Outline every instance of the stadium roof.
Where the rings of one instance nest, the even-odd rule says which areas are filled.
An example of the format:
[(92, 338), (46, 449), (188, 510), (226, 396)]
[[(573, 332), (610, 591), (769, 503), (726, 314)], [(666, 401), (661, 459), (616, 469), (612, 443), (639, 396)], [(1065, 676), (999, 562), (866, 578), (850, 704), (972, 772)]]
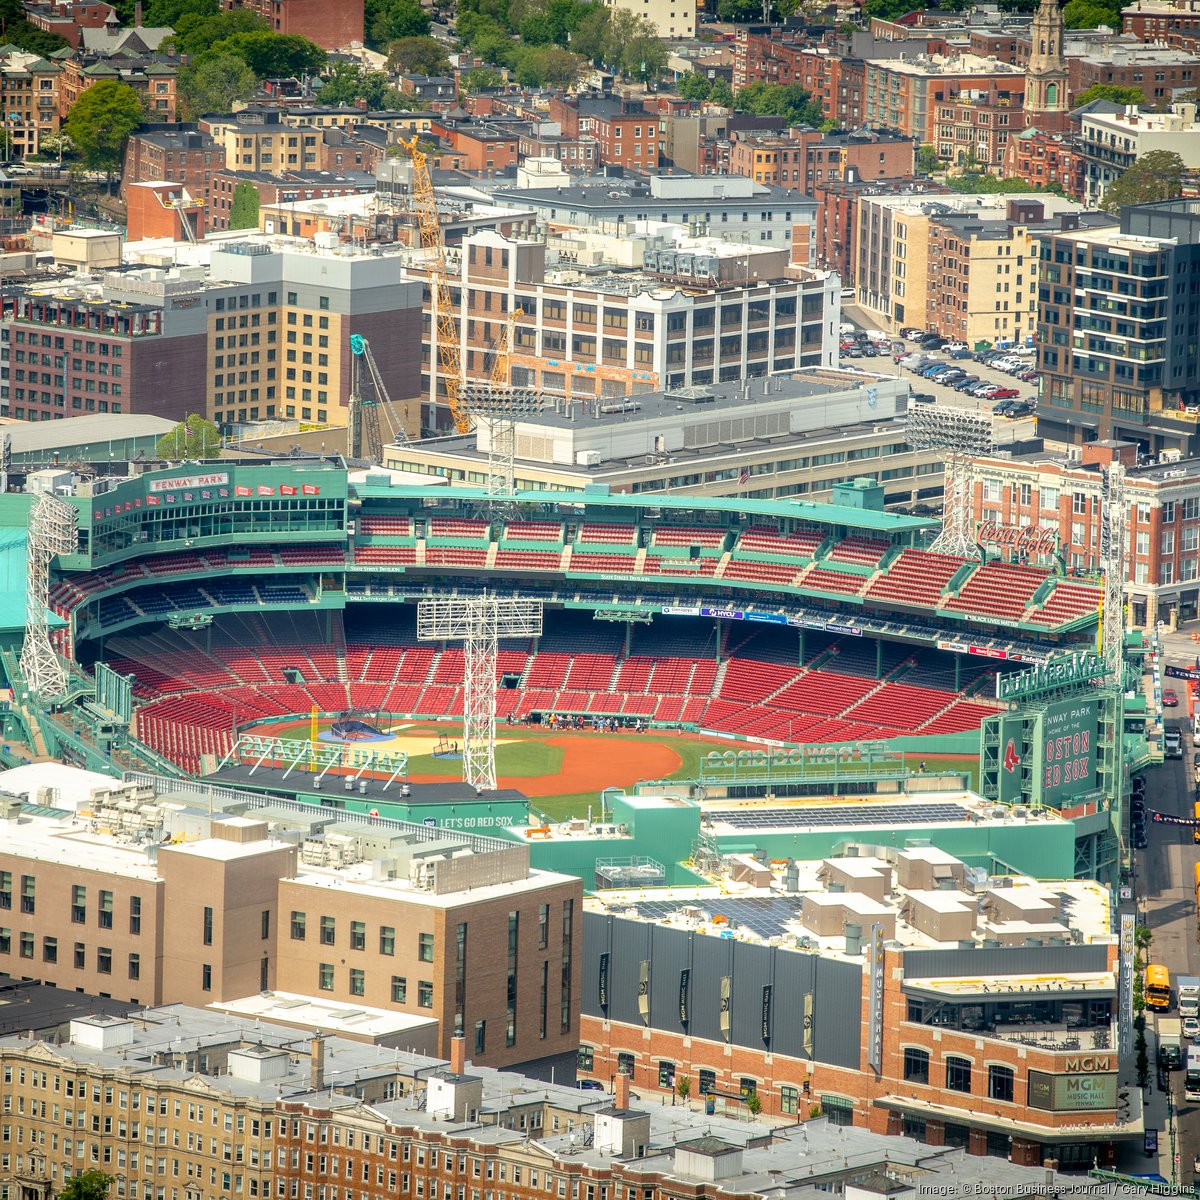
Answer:
[(33, 452), (78, 447), (97, 449), (109, 443), (127, 438), (160, 437), (175, 427), (176, 422), (161, 417), (145, 414), (115, 414), (110, 413), (72, 417), (60, 421), (31, 423), (19, 422), (4, 426), (4, 432), (9, 435), (12, 452), (19, 455)]
[[(576, 491), (520, 490), (513, 496), (517, 503), (544, 506), (557, 504), (584, 507), (644, 508), (701, 512), (732, 512), (806, 520), (821, 524), (843, 526), (888, 533), (902, 533), (937, 526), (936, 520), (849, 506), (784, 499), (748, 499), (667, 495), (660, 493), (632, 495), (587, 490)], [(369, 474), (366, 483), (354, 485), (359, 494), (448, 502), (486, 501), (488, 494), (483, 488), (374, 485)]]

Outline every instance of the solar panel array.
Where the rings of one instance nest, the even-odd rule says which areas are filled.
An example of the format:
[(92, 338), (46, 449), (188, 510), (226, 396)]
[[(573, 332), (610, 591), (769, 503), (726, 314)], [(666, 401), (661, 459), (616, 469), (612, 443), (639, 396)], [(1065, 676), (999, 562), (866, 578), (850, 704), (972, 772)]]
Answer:
[[(788, 931), (788, 925), (799, 917), (801, 909), (801, 898), (766, 897), (737, 899), (725, 897), (713, 897), (697, 901), (694, 905), (713, 916), (722, 915), (734, 926), (745, 926), (764, 939), (780, 935)], [(639, 915), (660, 921), (685, 906), (679, 901), (639, 901), (636, 905)]]
[(866, 805), (790, 808), (765, 808), (748, 810), (710, 811), (705, 815), (714, 820), (743, 830), (811, 827), (824, 828), (839, 828), (855, 826), (886, 826), (961, 822), (969, 819), (970, 812), (960, 804), (944, 802), (919, 804)]

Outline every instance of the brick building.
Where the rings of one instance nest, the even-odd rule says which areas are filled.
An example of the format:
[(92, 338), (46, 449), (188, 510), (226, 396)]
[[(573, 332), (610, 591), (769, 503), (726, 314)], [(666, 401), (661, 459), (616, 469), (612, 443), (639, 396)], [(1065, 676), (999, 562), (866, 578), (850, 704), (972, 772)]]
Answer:
[(207, 203), (210, 199), (213, 175), (224, 166), (225, 151), (206, 134), (194, 129), (175, 128), (138, 131), (131, 136), (127, 144), (121, 175), (120, 195), (124, 198), (128, 187), (134, 183), (161, 181), (182, 183), (191, 195)]
[(750, 82), (793, 84), (803, 87), (821, 102), (826, 117), (845, 129), (863, 124), (866, 76), (865, 62), (855, 55), (842, 54), (827, 46), (817, 44), (802, 34), (784, 33), (776, 35), (758, 30), (739, 29), (735, 42), (734, 89), (738, 89)]
[(1194, 620), (1200, 611), (1200, 460), (1141, 464), (1136, 443), (1103, 441), (1085, 444), (1078, 460), (1048, 453), (1003, 459), (981, 458), (970, 463), (968, 481), (973, 527), (990, 541), (989, 548), (1009, 558), (1050, 565), (1061, 555), (1070, 570), (1083, 574), (1098, 574), (1103, 508), (1103, 470), (1114, 460), (1126, 466), (1127, 540), (1128, 567), (1127, 591), (1131, 624), (1153, 630), (1158, 621)]
[[(1074, 1170), (1113, 1160), (1116, 1143), (1129, 1135), (1118, 1112), (1114, 991), (1118, 951), (1107, 922), (1108, 889), (1092, 882), (1042, 883), (1017, 878), (1012, 886), (965, 890), (966, 866), (942, 849), (923, 848), (795, 864), (799, 896), (771, 890), (782, 922), (774, 937), (741, 924), (735, 941), (723, 939), (722, 896), (679, 898), (698, 918), (625, 914), (629, 893), (600, 894), (586, 902), (581, 1070), (602, 1081), (624, 1071), (638, 1093), (667, 1096), (685, 1075), (696, 1092), (725, 1098), (755, 1096), (765, 1112), (798, 1119), (816, 1106), (835, 1121), (1038, 1166), (1047, 1158)], [(1072, 1078), (1092, 1093), (1080, 1111), (1071, 1112)], [(1033, 947), (1024, 934), (1034, 924), (1048, 939)], [(1079, 933), (1054, 923), (1060, 911)], [(1031, 1002), (1035, 978), (1043, 995)]]
[(1195, 90), (1200, 83), (1200, 55), (1189, 49), (1166, 46), (1111, 44), (1093, 49), (1084, 43), (1076, 53), (1068, 42), (1067, 61), (1070, 96), (1076, 96), (1099, 83), (1141, 88), (1150, 104), (1158, 104), (1170, 99), (1175, 92)]
[(139, 93), (147, 112), (152, 114), (155, 122), (174, 122), (177, 117), (177, 72), (175, 64), (153, 56), (124, 53), (105, 56), (87, 53), (79, 53), (71, 57), (60, 60), (61, 74), (58, 94), (59, 116), (65, 119), (75, 101), (89, 88), (101, 80), (111, 80), (127, 84)]
[(634, 171), (652, 172), (657, 170), (659, 158), (659, 119), (636, 103), (607, 96), (599, 97), (580, 96), (570, 97), (553, 96), (550, 100), (549, 118), (561, 125), (563, 136), (569, 138), (591, 135), (595, 139), (599, 165), (618, 165)]
[[(473, 175), (490, 177), (517, 165), (519, 137), (515, 131), (493, 124), (469, 119), (456, 120), (446, 117), (434, 117), (429, 131), (442, 140), (454, 161), (454, 168)], [(448, 156), (443, 152), (443, 161)]]
[[(233, 1002), (272, 990), (438, 1020), (437, 1052), (447, 1056), (455, 1029), (465, 1030), (477, 1062), (499, 1066), (574, 1061), (578, 1040), (581, 882), (576, 878), (530, 869), (528, 848), (511, 842), (448, 833), (442, 850), (421, 848), (425, 828), (392, 829), (377, 839), (366, 817), (357, 818), (357, 852), (309, 836), (302, 847), (269, 836), (265, 821), (216, 813), (197, 839), (159, 846), (154, 857), (139, 836), (123, 842), (102, 833), (89, 837), (64, 829), (62, 817), (23, 819), (0, 853), (0, 966), (15, 973), (53, 977), (57, 984), (149, 1003)], [(118, 795), (100, 796), (92, 807), (115, 814)], [(313, 835), (325, 825), (315, 809)]]
[(207, 210), (202, 198), (191, 194), (184, 184), (162, 181), (132, 182), (125, 190), (128, 241), (135, 243), (147, 239), (161, 239), (194, 242), (203, 237), (206, 231)]
[(1034, 186), (1042, 187), (1051, 183), (1058, 183), (1072, 199), (1083, 200), (1085, 183), (1085, 165), (1084, 158), (1074, 139), (1055, 133), (1028, 127), (1008, 140), (1002, 172), (1003, 177), (1022, 179)]
[(1018, 82), (1007, 87), (951, 92), (944, 101), (937, 102), (934, 146), (939, 156), (947, 162), (956, 163), (973, 160), (988, 171), (998, 172), (1004, 163), (1009, 141), (1025, 126), (1022, 111), (1023, 93)]
[(31, 24), (44, 31), (61, 37), (74, 48), (80, 47), (83, 29), (101, 29), (111, 22), (117, 23), (116, 9), (104, 0), (33, 0), (24, 5), (24, 17)]
[(267, 21), (275, 32), (305, 37), (328, 51), (349, 47), (352, 42), (362, 43), (364, 39), (364, 0), (337, 0), (332, 5), (326, 0), (222, 0), (222, 7), (227, 10), (239, 8), (249, 9)]
[(1144, 43), (1161, 43), (1180, 49), (1195, 51), (1200, 45), (1200, 10), (1192, 0), (1136, 0), (1121, 10), (1123, 32), (1134, 35)]

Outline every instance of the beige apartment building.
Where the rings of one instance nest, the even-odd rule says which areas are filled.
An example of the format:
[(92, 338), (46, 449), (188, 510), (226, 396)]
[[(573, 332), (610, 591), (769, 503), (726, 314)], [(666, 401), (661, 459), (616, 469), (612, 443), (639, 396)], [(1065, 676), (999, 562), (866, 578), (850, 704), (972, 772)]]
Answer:
[(288, 815), (289, 837), (280, 839), (278, 821), (249, 816), (198, 817), (143, 787), (115, 785), (68, 811), (32, 814), (12, 800), (0, 814), (0, 974), (145, 1004), (233, 1002), (274, 990), (438, 1021), (437, 1049), (447, 1055), (454, 1030), (466, 1030), (477, 1061), (502, 1066), (571, 1057), (578, 1044), (577, 1000), (581, 957), (577, 922), (582, 893), (579, 879), (530, 869), (528, 848), (505, 841), (438, 832), (346, 813), (330, 834), (326, 809)]
[(609, 0), (610, 7), (623, 9), (648, 20), (653, 24), (659, 37), (669, 40), (678, 40), (695, 38), (697, 28), (697, 0)]
[(0, 48), (0, 103), (3, 114), (3, 127), (11, 139), (11, 149), (7, 157), (21, 159), (40, 152), (42, 139), (58, 131), (60, 123), (58, 103), (60, 67), (35, 54), (10, 45)]
[[(510, 312), (521, 309), (512, 334), (511, 383), (555, 398), (600, 401), (658, 389), (703, 386), (800, 368), (836, 366), (840, 297), (837, 277), (829, 272), (793, 266), (789, 249), (631, 231), (626, 238), (606, 238), (580, 229), (577, 250), (549, 252), (545, 242), (511, 239), (491, 230), (466, 238), (462, 246), (458, 320), (466, 378), (487, 380)], [(424, 334), (423, 424), (427, 429), (447, 426), (441, 371), (430, 377), (431, 343), (436, 346), (436, 323), (427, 319)], [(606, 244), (610, 241), (627, 243), (619, 253)]]

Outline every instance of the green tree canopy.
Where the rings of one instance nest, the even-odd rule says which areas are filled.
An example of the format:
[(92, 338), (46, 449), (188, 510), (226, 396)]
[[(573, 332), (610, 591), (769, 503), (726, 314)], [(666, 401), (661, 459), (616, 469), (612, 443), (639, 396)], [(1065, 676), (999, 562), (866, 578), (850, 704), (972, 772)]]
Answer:
[(130, 86), (115, 80), (108, 79), (100, 81), (79, 96), (70, 109), (64, 128), (86, 165), (92, 169), (106, 171), (110, 181), (114, 172), (119, 168), (128, 138), (142, 121), (142, 106), (137, 92)]
[(460, 88), (462, 92), (469, 93), (498, 89), (504, 86), (504, 77), (497, 71), (487, 68), (480, 67), (469, 70), (460, 77)]
[(247, 180), (237, 183), (234, 191), (229, 220), (229, 228), (234, 230), (241, 229), (257, 229), (259, 220), (260, 196), (257, 188)]
[(197, 460), (213, 456), (220, 450), (223, 441), (215, 424), (198, 414), (190, 414), (157, 442), (157, 453), (159, 458), (171, 461)]
[(755, 0), (718, 0), (718, 15), (722, 21), (737, 23), (753, 22), (762, 18), (762, 5)]
[(351, 105), (361, 98), (371, 111), (412, 107), (412, 98), (404, 96), (391, 86), (385, 73), (365, 70), (357, 64), (339, 60), (331, 69), (320, 85), (317, 96), (322, 104), (335, 105)]
[(557, 87), (566, 88), (576, 85), (586, 66), (582, 57), (556, 46), (545, 45), (525, 48), (518, 57), (516, 65), (517, 80), (525, 87)]
[(163, 44), (172, 45), (179, 53), (191, 56), (198, 56), (208, 51), (217, 43), (241, 33), (271, 32), (267, 22), (248, 10), (241, 8), (209, 15), (199, 12), (186, 12), (173, 26), (175, 34)]
[(1060, 184), (1052, 183), (1043, 187), (1033, 185), (1019, 178), (1002, 178), (986, 173), (975, 171), (969, 171), (962, 175), (951, 177), (946, 180), (949, 187), (954, 191), (966, 194), (1006, 194), (1040, 192), (1046, 192), (1058, 195), (1065, 195), (1064, 191)]
[(394, 70), (404, 73), (415, 73), (433, 76), (449, 74), (451, 69), (450, 60), (441, 43), (430, 37), (415, 36), (396, 39), (387, 46), (388, 64)]
[(893, 21), (923, 7), (919, 0), (866, 0), (862, 7), (862, 12), (865, 17)]
[(148, 26), (156, 27), (167, 26), (177, 29), (181, 19), (186, 16), (214, 16), (221, 10), (219, 0), (149, 0), (144, 6), (144, 23)]
[(1135, 104), (1140, 105), (1146, 103), (1146, 96), (1139, 87), (1105, 84), (1096, 84), (1076, 96), (1072, 102), (1076, 108), (1098, 100), (1105, 100), (1126, 105)]
[(1106, 3), (1101, 0), (1068, 0), (1063, 9), (1063, 19), (1066, 29), (1093, 29), (1103, 24), (1117, 30), (1122, 29), (1119, 5)]
[(365, 0), (365, 29), (368, 42), (375, 48), (381, 49), (396, 39), (428, 34), (431, 24), (430, 18), (417, 0)]
[(915, 160), (917, 169), (921, 174), (929, 174), (940, 169), (945, 165), (938, 155), (935, 147), (930, 144), (923, 144), (917, 147)]
[(676, 86), (679, 94), (683, 99), (694, 102), (707, 100), (711, 89), (711, 81), (701, 74), (695, 71), (691, 71), (684, 75), (678, 82)]
[(807, 125), (818, 127), (824, 123), (825, 117), (821, 104), (805, 89), (797, 85), (770, 84), (762, 82), (753, 82), (735, 94), (733, 104), (737, 110), (762, 115), (782, 116), (789, 125)]
[(325, 68), (328, 56), (325, 50), (303, 37), (260, 30), (235, 34), (214, 44), (209, 54), (234, 54), (242, 58), (258, 78), (280, 78), (316, 75)]
[(709, 93), (708, 100), (710, 104), (718, 105), (724, 107), (732, 107), (734, 99), (731, 85), (723, 78), (719, 78), (714, 81)]
[(1174, 199), (1181, 195), (1185, 166), (1179, 154), (1164, 150), (1153, 150), (1141, 157), (1107, 188), (1099, 207), (1108, 213), (1117, 214), (1123, 207)]
[(28, 51), (45, 56), (68, 45), (65, 39), (56, 34), (44, 32), (25, 20), (22, 0), (0, 0), (0, 44), (7, 43)]
[(245, 100), (252, 95), (257, 85), (257, 78), (242, 57), (231, 54), (219, 54), (212, 56), (204, 56), (181, 70), (178, 76), (178, 88), (186, 115), (194, 118), (206, 113), (224, 113), (229, 111), (235, 101)]
[(113, 1178), (99, 1170), (87, 1170), (67, 1181), (58, 1194), (58, 1200), (107, 1200)]

